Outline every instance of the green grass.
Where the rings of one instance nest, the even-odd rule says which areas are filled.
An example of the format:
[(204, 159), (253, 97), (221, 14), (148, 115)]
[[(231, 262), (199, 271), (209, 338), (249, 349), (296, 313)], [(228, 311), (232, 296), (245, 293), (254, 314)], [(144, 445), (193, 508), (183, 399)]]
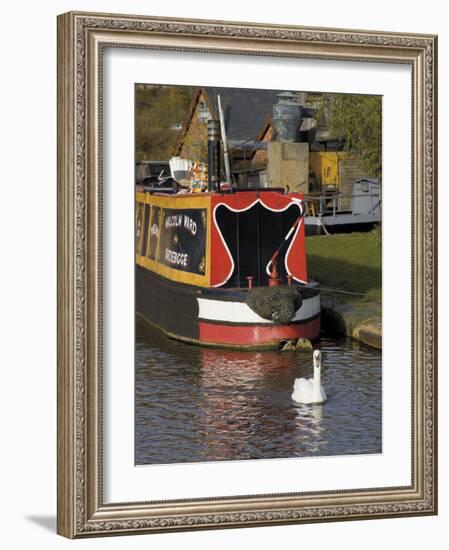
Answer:
[(307, 237), (306, 242), (308, 273), (310, 279), (317, 280), (325, 287), (363, 294), (363, 298), (354, 295), (354, 299), (364, 299), (377, 302), (381, 302), (381, 229), (379, 227), (368, 233), (361, 233), (341, 234)]

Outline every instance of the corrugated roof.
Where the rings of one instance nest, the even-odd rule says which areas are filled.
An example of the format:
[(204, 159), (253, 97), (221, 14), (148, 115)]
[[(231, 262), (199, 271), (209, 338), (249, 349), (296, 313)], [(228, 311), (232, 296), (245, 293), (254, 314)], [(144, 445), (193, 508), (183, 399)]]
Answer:
[(249, 89), (204, 87), (203, 89), (206, 93), (209, 106), (213, 111), (214, 116), (218, 118), (218, 95), (220, 95), (225, 119), (225, 124), (228, 140), (230, 145), (236, 145), (249, 140), (254, 141), (260, 130), (261, 126), (272, 116), (273, 106), (279, 99), (277, 96), (282, 90), (265, 90)]

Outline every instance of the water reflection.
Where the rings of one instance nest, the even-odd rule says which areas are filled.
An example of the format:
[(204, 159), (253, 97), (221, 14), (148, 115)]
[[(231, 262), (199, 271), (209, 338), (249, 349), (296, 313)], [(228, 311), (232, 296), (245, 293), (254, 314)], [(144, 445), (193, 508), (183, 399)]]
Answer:
[(381, 452), (381, 353), (344, 339), (339, 341), (324, 339), (319, 343), (323, 353), (323, 384), (329, 397), (325, 405), (297, 405), (290, 399), (294, 378), (313, 375), (311, 354), (272, 351), (250, 352), (207, 348), (189, 345), (169, 339), (140, 320), (137, 324), (136, 365), (136, 463), (140, 464), (312, 456)]
[(308, 444), (309, 451), (313, 454), (319, 455), (321, 448), (326, 441), (322, 439), (321, 435), (324, 429), (322, 424), (323, 416), (323, 405), (314, 405), (294, 404), (296, 409), (295, 426), (295, 433), (297, 436), (297, 442), (299, 446), (302, 442), (303, 445), (305, 440)]

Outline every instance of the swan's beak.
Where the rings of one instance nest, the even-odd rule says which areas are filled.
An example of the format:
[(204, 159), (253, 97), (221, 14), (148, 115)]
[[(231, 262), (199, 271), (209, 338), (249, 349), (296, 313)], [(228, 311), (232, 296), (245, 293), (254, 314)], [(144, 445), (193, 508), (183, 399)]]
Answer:
[(321, 356), (321, 351), (317, 349), (318, 350), (314, 350), (313, 355), (314, 359), (318, 361), (320, 360)]

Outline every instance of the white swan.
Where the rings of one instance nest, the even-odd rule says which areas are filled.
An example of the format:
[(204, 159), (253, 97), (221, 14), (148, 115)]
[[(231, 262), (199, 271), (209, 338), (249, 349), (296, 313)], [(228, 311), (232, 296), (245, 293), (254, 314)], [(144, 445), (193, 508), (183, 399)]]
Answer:
[(313, 352), (314, 375), (312, 379), (308, 380), (304, 378), (300, 378), (295, 380), (293, 389), (292, 398), (296, 403), (306, 404), (323, 403), (327, 400), (326, 392), (321, 384), (321, 353), (318, 349)]

